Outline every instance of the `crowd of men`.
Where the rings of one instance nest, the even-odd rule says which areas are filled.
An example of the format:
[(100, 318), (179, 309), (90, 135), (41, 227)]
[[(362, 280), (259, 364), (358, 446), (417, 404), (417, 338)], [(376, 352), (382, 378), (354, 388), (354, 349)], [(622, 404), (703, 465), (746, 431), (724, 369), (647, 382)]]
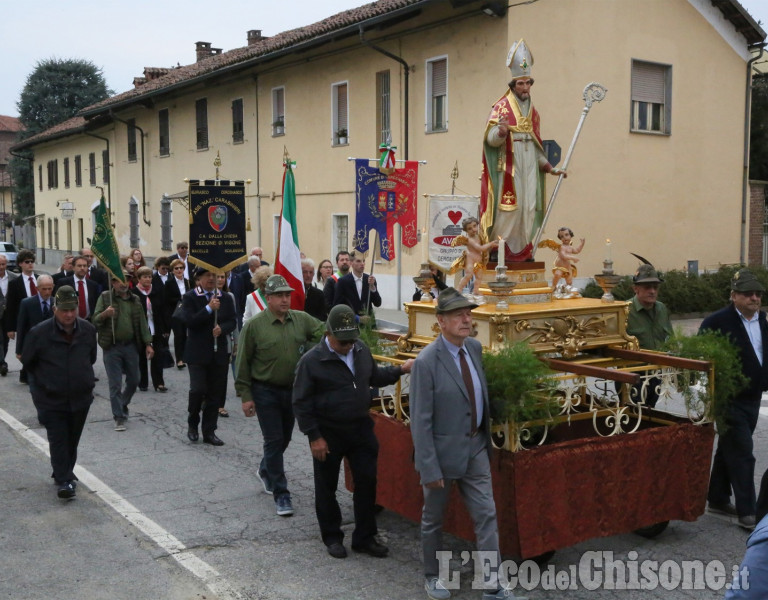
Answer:
[[(224, 408), (230, 364), (245, 417), (256, 416), (263, 436), (263, 455), (256, 475), (282, 518), (294, 513), (283, 457), (297, 420), (313, 458), (316, 515), (327, 553), (339, 559), (347, 556), (336, 493), (341, 462), (346, 457), (354, 479), (352, 550), (376, 557), (387, 557), (388, 549), (377, 537), (375, 506), (378, 445), (368, 411), (372, 388), (389, 385), (411, 370), (411, 432), (425, 499), (421, 526), (424, 563), (424, 589), (431, 599), (445, 599), (451, 595), (439, 578), (437, 553), (442, 547), (442, 519), (451, 487), (456, 484), (474, 521), (478, 549), (498, 565), (498, 529), (491, 485), (489, 404), (479, 342), (471, 338), (473, 303), (450, 286), (436, 297), (436, 319), (441, 334), (414, 359), (392, 367), (379, 367), (359, 338), (361, 325), (382, 302), (375, 278), (364, 273), (363, 257), (339, 252), (334, 273), (316, 274), (313, 260), (301, 260), (307, 310), (291, 310), (292, 287), (263, 261), (261, 249), (255, 247), (244, 268), (223, 275), (188, 266), (187, 243), (179, 243), (176, 256), (156, 259), (154, 272), (145, 265), (111, 278), (93, 263), (93, 253), (86, 248), (53, 276), (35, 274), (35, 254), (27, 249), (18, 253), (19, 274), (8, 272), (6, 257), (0, 255), (0, 320), (3, 354), (0, 375), (8, 375), (5, 353), (12, 339), (41, 424), (46, 428), (58, 497), (68, 500), (76, 496), (77, 479), (74, 473), (78, 444), (93, 397), (97, 343), (102, 349), (116, 431), (125, 431), (131, 399), (137, 388), (146, 390), (146, 364), (165, 354), (165, 365), (189, 369), (188, 440), (197, 443), (201, 426), (203, 442), (218, 447), (225, 443), (215, 434), (219, 416), (227, 416)], [(700, 329), (725, 333), (738, 349), (748, 385), (728, 406), (728, 430), (720, 434), (712, 469), (708, 510), (737, 517), (740, 526), (751, 531), (768, 510), (768, 485), (755, 497), (752, 443), (762, 392), (768, 389), (768, 363), (762, 359), (768, 344), (768, 323), (760, 308), (763, 286), (750, 270), (742, 269), (731, 282), (731, 304), (704, 320)], [(663, 279), (652, 265), (642, 265), (633, 279), (635, 296), (630, 304), (628, 330), (644, 349), (656, 350), (672, 332), (668, 309), (656, 298)], [(661, 382), (651, 381), (630, 391), (633, 401), (655, 407)], [(483, 599), (514, 597), (500, 587), (496, 572), (488, 572)], [(168, 337), (183, 330), (187, 342), (170, 358)]]

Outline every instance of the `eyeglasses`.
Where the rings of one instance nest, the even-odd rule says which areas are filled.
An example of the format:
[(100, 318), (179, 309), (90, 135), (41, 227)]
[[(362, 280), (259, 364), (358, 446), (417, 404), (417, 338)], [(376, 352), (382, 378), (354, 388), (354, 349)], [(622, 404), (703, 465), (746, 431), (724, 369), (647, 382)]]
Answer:
[(755, 296), (759, 298), (761, 298), (764, 292), (760, 291), (749, 291), (747, 292), (737, 292), (740, 294), (745, 297), (750, 297)]
[(177, 266), (172, 269), (174, 270), (184, 270), (184, 266)]
[(350, 346), (354, 345), (355, 341), (356, 340), (339, 340), (337, 339), (338, 344), (341, 346)]
[(35, 262), (35, 260), (25, 260), (21, 262), (24, 264), (34, 264)]

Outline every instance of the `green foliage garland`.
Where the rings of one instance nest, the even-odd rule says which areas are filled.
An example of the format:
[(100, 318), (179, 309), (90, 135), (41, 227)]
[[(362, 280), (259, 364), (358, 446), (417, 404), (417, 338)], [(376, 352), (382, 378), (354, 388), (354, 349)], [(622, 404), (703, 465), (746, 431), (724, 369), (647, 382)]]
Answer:
[(538, 359), (527, 343), (506, 344), (496, 352), (483, 352), (483, 367), (487, 378), (492, 420), (496, 422), (510, 421), (520, 424), (524, 422), (550, 418), (550, 409), (554, 401), (552, 395), (556, 387), (556, 382), (552, 379), (553, 371)]
[(709, 389), (701, 386), (694, 388), (688, 385), (681, 386), (687, 409), (692, 414), (705, 415), (716, 424), (718, 432), (722, 434), (727, 428), (725, 419), (729, 403), (747, 384), (747, 380), (742, 371), (738, 350), (727, 337), (718, 332), (706, 331), (694, 336), (686, 336), (678, 329), (662, 348), (673, 355), (692, 359), (713, 361), (715, 373), (715, 384), (714, 397), (710, 394)]

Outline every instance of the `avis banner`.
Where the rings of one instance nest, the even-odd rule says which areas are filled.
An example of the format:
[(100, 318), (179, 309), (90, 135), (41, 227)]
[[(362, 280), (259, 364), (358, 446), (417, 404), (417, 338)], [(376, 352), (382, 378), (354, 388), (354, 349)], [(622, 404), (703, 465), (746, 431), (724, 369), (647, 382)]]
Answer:
[(459, 257), (466, 248), (463, 246), (451, 247), (451, 243), (457, 236), (462, 234), (462, 220), (470, 216), (478, 217), (479, 205), (479, 197), (462, 195), (429, 195), (428, 246), (429, 262), (444, 272), (448, 272), (455, 259)]

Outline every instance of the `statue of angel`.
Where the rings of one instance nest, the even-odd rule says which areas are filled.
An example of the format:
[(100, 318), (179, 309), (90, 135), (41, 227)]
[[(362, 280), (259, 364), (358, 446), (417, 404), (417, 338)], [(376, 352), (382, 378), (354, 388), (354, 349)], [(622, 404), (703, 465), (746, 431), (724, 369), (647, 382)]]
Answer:
[(556, 298), (568, 298), (581, 297), (580, 291), (573, 286), (573, 277), (577, 275), (577, 269), (575, 263), (580, 260), (574, 256), (581, 252), (586, 239), (582, 238), (577, 246), (572, 246), (573, 232), (569, 227), (561, 227), (558, 231), (557, 236), (560, 242), (550, 239), (542, 240), (537, 247), (548, 247), (557, 253), (552, 269), (553, 275), (552, 287)]

